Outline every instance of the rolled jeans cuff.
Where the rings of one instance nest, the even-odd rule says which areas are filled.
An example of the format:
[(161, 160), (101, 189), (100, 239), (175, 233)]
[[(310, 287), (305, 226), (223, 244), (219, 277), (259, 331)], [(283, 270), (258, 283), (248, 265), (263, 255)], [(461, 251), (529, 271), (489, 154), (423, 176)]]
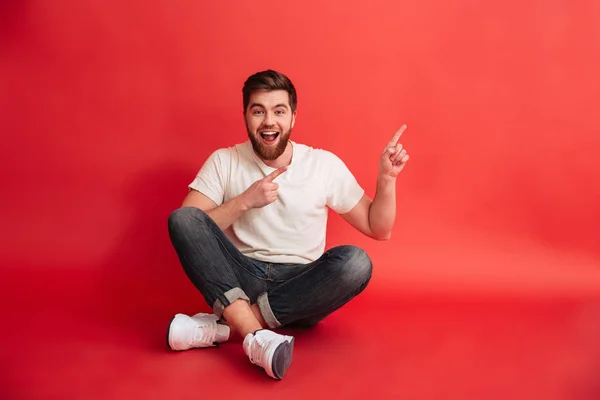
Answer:
[(224, 293), (215, 300), (213, 307), (213, 311), (215, 315), (219, 318), (221, 318), (225, 308), (235, 301), (239, 299), (245, 300), (250, 302), (250, 300), (243, 290), (238, 287), (231, 289)]
[(258, 296), (257, 303), (260, 311), (266, 324), (272, 329), (279, 328), (281, 324), (274, 315), (269, 302), (267, 293), (265, 292)]

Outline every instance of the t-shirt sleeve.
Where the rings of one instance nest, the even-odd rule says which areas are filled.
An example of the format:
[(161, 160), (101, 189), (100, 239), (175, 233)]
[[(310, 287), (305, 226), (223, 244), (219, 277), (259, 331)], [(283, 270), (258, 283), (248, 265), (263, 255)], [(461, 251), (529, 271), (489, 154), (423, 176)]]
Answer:
[(202, 166), (195, 178), (188, 186), (191, 190), (196, 190), (210, 198), (218, 206), (223, 203), (227, 180), (229, 163), (228, 160), (228, 151), (225, 149), (221, 149), (212, 153)]
[(360, 200), (364, 194), (364, 190), (359, 184), (354, 176), (343, 161), (339, 157), (332, 153), (326, 152), (327, 155), (326, 160), (327, 178), (325, 183), (327, 195), (326, 200), (328, 206), (337, 213), (342, 214), (350, 211)]

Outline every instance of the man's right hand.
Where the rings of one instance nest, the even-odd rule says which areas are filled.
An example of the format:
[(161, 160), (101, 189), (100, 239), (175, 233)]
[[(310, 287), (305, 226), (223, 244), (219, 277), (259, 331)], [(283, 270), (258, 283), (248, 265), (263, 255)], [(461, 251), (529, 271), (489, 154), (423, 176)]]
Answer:
[(285, 166), (274, 171), (266, 177), (255, 182), (242, 194), (243, 202), (247, 209), (260, 208), (272, 203), (277, 199), (279, 184), (273, 182), (274, 179), (286, 171)]

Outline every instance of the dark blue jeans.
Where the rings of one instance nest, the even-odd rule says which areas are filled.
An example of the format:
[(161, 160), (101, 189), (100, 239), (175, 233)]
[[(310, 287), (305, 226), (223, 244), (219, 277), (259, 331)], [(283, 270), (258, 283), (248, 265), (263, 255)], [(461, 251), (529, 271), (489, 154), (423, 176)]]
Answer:
[(345, 304), (365, 289), (371, 279), (372, 263), (368, 255), (356, 246), (340, 246), (329, 249), (319, 259), (307, 264), (286, 264), (262, 262), (243, 255), (231, 242), (215, 222), (203, 211), (195, 207), (183, 207), (170, 214), (168, 223), (170, 237), (184, 271), (220, 319), (226, 306), (239, 299), (247, 300), (251, 304), (257, 304), (265, 321), (270, 328), (289, 325), (298, 326), (312, 326)]

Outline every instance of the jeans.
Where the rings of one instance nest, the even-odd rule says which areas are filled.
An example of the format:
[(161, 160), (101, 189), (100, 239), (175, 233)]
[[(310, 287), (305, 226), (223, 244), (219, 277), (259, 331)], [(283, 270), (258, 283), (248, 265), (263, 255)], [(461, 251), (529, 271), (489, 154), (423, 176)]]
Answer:
[(202, 295), (217, 317), (221, 318), (224, 308), (240, 298), (252, 304), (257, 304), (266, 323), (272, 329), (282, 326), (313, 326), (363, 291), (371, 279), (372, 263), (368, 255), (356, 246), (340, 246), (329, 249), (318, 259), (307, 264), (287, 264), (263, 262), (243, 255), (231, 242), (215, 222), (201, 209), (194, 207), (183, 207), (173, 212), (169, 217), (168, 223), (170, 238), (185, 273)]

